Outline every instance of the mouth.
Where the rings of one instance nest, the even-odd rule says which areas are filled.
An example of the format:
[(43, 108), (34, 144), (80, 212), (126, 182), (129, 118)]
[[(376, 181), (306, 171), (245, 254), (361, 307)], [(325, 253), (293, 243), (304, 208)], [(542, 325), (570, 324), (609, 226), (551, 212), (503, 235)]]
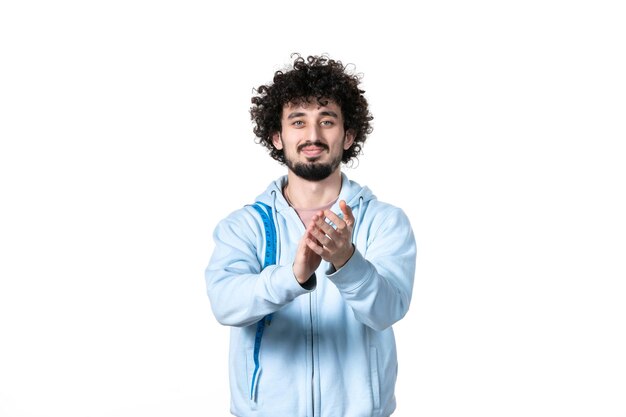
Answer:
[(307, 143), (302, 145), (298, 148), (299, 152), (300, 152), (306, 156), (311, 158), (320, 156), (320, 155), (329, 148), (327, 146), (321, 143), (317, 143), (311, 144), (312, 143)]

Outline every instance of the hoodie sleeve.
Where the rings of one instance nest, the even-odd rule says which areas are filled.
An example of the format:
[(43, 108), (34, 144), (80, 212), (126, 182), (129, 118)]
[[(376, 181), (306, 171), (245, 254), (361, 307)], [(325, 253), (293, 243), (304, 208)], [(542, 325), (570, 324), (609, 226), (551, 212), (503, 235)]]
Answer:
[(213, 313), (221, 324), (239, 327), (249, 325), (276, 311), (299, 296), (310, 291), (298, 284), (290, 266), (271, 265), (262, 270), (259, 259), (263, 254), (264, 246), (264, 233), (260, 218), (256, 220), (256, 214), (243, 209), (232, 214), (217, 225), (213, 235), (215, 243), (214, 251), (208, 266), (205, 271), (205, 279)]
[(365, 257), (357, 248), (348, 262), (340, 270), (327, 270), (327, 276), (336, 286), (344, 299), (352, 309), (356, 318), (364, 324), (378, 331), (384, 330), (402, 318), (408, 310), (411, 298), (414, 278), (416, 257), (416, 246), (414, 236), (408, 219), (401, 209), (393, 207), (388, 211), (377, 213), (377, 218), (382, 218), (382, 222), (369, 234)]

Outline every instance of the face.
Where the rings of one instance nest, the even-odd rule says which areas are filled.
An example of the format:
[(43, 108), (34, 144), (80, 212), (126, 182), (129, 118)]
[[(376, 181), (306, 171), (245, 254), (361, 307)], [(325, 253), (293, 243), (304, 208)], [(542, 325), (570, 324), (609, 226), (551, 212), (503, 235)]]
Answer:
[(301, 104), (284, 106), (281, 119), (282, 130), (273, 135), (273, 143), (276, 148), (283, 151), (288, 168), (300, 177), (310, 181), (320, 181), (326, 178), (338, 169), (342, 159), (343, 151), (349, 149), (355, 138), (351, 131), (344, 131), (344, 123), (341, 108), (335, 103), (330, 101), (322, 107), (315, 98)]

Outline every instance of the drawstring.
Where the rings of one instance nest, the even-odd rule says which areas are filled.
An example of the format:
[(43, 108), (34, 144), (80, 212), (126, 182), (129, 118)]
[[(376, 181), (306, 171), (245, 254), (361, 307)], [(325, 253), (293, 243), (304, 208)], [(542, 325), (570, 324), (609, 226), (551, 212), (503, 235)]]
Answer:
[(274, 219), (274, 223), (276, 231), (275, 235), (276, 237), (275, 260), (275, 264), (278, 264), (280, 261), (281, 245), (281, 241), (278, 237), (280, 236), (280, 226), (278, 220), (278, 211), (276, 208), (276, 202), (277, 196), (275, 190), (271, 191), (273, 197), (272, 202), (272, 206)]
[(355, 218), (355, 223), (353, 228), (353, 232), (352, 234), (353, 238), (358, 235), (358, 230), (360, 227), (362, 223), (363, 217), (365, 210), (363, 209), (364, 199), (361, 195), (359, 198), (358, 215), (356, 219)]

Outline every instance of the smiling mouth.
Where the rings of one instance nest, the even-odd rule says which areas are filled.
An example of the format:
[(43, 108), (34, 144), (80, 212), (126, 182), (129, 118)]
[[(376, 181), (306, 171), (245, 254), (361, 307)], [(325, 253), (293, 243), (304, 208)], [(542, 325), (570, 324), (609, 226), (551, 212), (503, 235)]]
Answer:
[(308, 157), (317, 157), (321, 155), (324, 151), (324, 148), (318, 147), (306, 147), (302, 149), (301, 153)]
[(298, 147), (298, 151), (308, 157), (312, 158), (319, 157), (323, 152), (328, 150), (328, 148), (325, 144), (317, 142), (319, 143), (306, 143)]

